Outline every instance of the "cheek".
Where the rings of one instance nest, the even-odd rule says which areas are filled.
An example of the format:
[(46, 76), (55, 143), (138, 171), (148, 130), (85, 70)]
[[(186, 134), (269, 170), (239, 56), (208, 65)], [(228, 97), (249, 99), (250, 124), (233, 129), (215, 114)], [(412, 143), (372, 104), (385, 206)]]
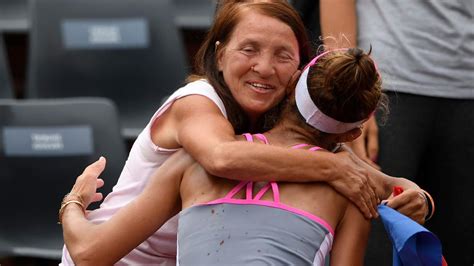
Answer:
[(293, 75), (297, 70), (297, 67), (292, 65), (288, 66), (282, 66), (278, 68), (279, 78), (282, 84), (283, 84), (286, 86), (290, 81)]
[(245, 55), (237, 51), (232, 51), (227, 54), (226, 62), (227, 66), (227, 67), (233, 71), (233, 72), (242, 74), (248, 72), (246, 71), (250, 71), (250, 68), (255, 60), (255, 58)]
[(284, 90), (281, 90), (275, 98), (276, 102), (275, 105), (276, 105), (282, 101), (286, 96), (287, 95), (286, 93), (286, 89), (282, 89)]
[(236, 60), (231, 60), (234, 58), (229, 58), (229, 60), (225, 66), (224, 64), (223, 71), (224, 76), (226, 82), (230, 82), (234, 81), (234, 83), (236, 79), (239, 79), (248, 72), (249, 68), (245, 62), (243, 62), (237, 58), (234, 59)]

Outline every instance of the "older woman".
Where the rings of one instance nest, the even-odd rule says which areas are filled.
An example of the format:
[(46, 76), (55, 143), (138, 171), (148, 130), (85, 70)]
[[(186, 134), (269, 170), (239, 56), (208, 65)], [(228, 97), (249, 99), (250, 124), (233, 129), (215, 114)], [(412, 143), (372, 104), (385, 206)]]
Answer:
[[(236, 141), (235, 134), (247, 131), (255, 132), (263, 128), (266, 114), (277, 111), (280, 103), (288, 93), (286, 89), (298, 72), (301, 62), (308, 59), (307, 39), (304, 28), (296, 12), (287, 3), (248, 3), (223, 5), (197, 57), (198, 77), (174, 93), (158, 111), (136, 141), (120, 178), (112, 193), (107, 196), (100, 208), (89, 213), (88, 219), (96, 224), (107, 221), (110, 217), (142, 192), (150, 176), (165, 160), (182, 147), (211, 174), (232, 179), (267, 180), (271, 179), (297, 182), (310, 181), (324, 181), (356, 203), (369, 218), (376, 215), (374, 207), (377, 200), (372, 179), (368, 178), (368, 174), (381, 175), (360, 162), (348, 152), (315, 154), (300, 150), (290, 150), (283, 147), (265, 146)], [(175, 217), (163, 225), (160, 229), (121, 260), (122, 264), (175, 264), (177, 218)], [(420, 201), (409, 201), (409, 206), (417, 211), (411, 212), (413, 216), (423, 216), (427, 207)], [(62, 263), (72, 263), (66, 248)], [(361, 133), (358, 128), (348, 133), (356, 136)], [(418, 198), (416, 193), (406, 193), (407, 197)], [(74, 249), (74, 242), (66, 246)]]

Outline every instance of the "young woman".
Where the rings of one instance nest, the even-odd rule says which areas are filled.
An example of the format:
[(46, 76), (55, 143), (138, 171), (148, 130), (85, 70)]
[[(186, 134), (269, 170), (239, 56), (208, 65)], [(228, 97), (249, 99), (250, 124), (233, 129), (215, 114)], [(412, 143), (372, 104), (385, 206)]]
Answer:
[[(108, 195), (99, 209), (92, 211), (87, 218), (94, 223), (106, 222), (110, 217), (142, 192), (150, 176), (175, 152), (182, 147), (211, 174), (237, 180), (267, 180), (271, 179), (297, 182), (310, 181), (325, 181), (357, 204), (368, 217), (376, 216), (375, 207), (377, 200), (369, 173), (379, 179), (381, 174), (369, 169), (348, 152), (315, 154), (300, 150), (289, 150), (283, 147), (267, 146), (238, 142), (234, 133), (256, 132), (263, 127), (267, 112), (279, 109), (279, 104), (288, 94), (286, 89), (293, 78), (297, 76), (300, 62), (308, 59), (307, 39), (304, 28), (297, 14), (287, 3), (245, 3), (224, 5), (219, 12), (209, 33), (197, 56), (197, 73), (199, 77), (174, 93), (152, 118), (133, 146), (128, 160), (113, 192)], [(121, 260), (121, 264), (175, 264), (177, 218), (173, 218), (158, 231)], [(403, 204), (417, 211), (407, 211), (412, 215), (424, 216), (426, 208), (423, 202), (408, 200), (409, 204)], [(72, 263), (66, 248), (63, 257), (63, 264)], [(417, 198), (417, 194), (404, 193), (406, 198)], [(355, 128), (350, 134), (358, 135), (361, 131)]]
[[(210, 175), (183, 150), (176, 153), (162, 165), (152, 178), (142, 194), (108, 221), (97, 226), (85, 220), (84, 209), (91, 201), (100, 199), (100, 194), (96, 194), (96, 187), (104, 183), (96, 179), (106, 164), (104, 159), (88, 168), (83, 176), (79, 177), (70, 195), (66, 197), (61, 213), (66, 244), (69, 248), (76, 264), (113, 264), (150, 235), (171, 217), (178, 213), (180, 217), (178, 231), (178, 262), (182, 265), (210, 265), (214, 264), (251, 265), (256, 263), (302, 265), (324, 265), (326, 255), (331, 251), (331, 265), (362, 265), (365, 247), (370, 224), (353, 204), (325, 183), (317, 182), (311, 183), (234, 181)], [(296, 87), (296, 92), (290, 98), (281, 118), (274, 128), (264, 134), (245, 135), (248, 141), (263, 142), (282, 147), (314, 151), (315, 155), (321, 155), (338, 147), (338, 143), (352, 140), (354, 136), (348, 133), (361, 125), (383, 101), (380, 77), (372, 60), (359, 49), (328, 51), (314, 59), (304, 71)], [(385, 177), (375, 183), (378, 197), (387, 198), (394, 184), (417, 188), (414, 184), (405, 179)]]

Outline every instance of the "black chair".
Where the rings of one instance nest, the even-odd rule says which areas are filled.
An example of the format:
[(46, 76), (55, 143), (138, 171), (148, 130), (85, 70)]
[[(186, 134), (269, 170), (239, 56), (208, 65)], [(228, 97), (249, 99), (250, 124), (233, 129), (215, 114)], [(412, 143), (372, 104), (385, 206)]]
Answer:
[(7, 56), (6, 52), (4, 48), (4, 43), (2, 35), (0, 33), (0, 98), (12, 98), (13, 96), (12, 89), (10, 81), (10, 72), (8, 66)]
[[(35, 100), (0, 100), (0, 209), (2, 213), (0, 221), (0, 257), (24, 257), (50, 259), (60, 259), (63, 242), (61, 226), (57, 224), (59, 206), (63, 196), (71, 189), (76, 177), (82, 172), (86, 165), (96, 160), (102, 155), (107, 158), (107, 166), (103, 176), (106, 185), (101, 190), (105, 196), (116, 182), (126, 158), (125, 145), (121, 136), (117, 112), (115, 106), (110, 100), (102, 98), (84, 98), (82, 99)], [(96, 208), (98, 203), (91, 207)]]
[(28, 8), (28, 0), (0, 0), (0, 31), (7, 32), (19, 32), (23, 33), (27, 32), (29, 27)]
[(213, 19), (216, 7), (216, 0), (173, 0), (174, 6), (175, 4), (176, 15), (175, 19), (176, 25), (183, 29), (207, 29), (211, 26)]
[(136, 137), (158, 107), (163, 99), (183, 84), (187, 72), (183, 47), (178, 30), (174, 23), (174, 9), (172, 3), (167, 0), (32, 0), (32, 23), (30, 39), (27, 98), (43, 98), (89, 96), (109, 97), (118, 105), (124, 136), (128, 138)]

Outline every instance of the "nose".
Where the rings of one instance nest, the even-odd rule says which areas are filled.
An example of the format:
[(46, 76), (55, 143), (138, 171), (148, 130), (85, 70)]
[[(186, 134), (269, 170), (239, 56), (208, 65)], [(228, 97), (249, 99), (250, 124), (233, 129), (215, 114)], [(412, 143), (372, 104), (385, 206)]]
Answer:
[(252, 68), (252, 70), (256, 72), (263, 78), (269, 77), (275, 74), (275, 68), (274, 63), (273, 56), (268, 54), (262, 54), (262, 55), (258, 57), (255, 63), (255, 64)]

